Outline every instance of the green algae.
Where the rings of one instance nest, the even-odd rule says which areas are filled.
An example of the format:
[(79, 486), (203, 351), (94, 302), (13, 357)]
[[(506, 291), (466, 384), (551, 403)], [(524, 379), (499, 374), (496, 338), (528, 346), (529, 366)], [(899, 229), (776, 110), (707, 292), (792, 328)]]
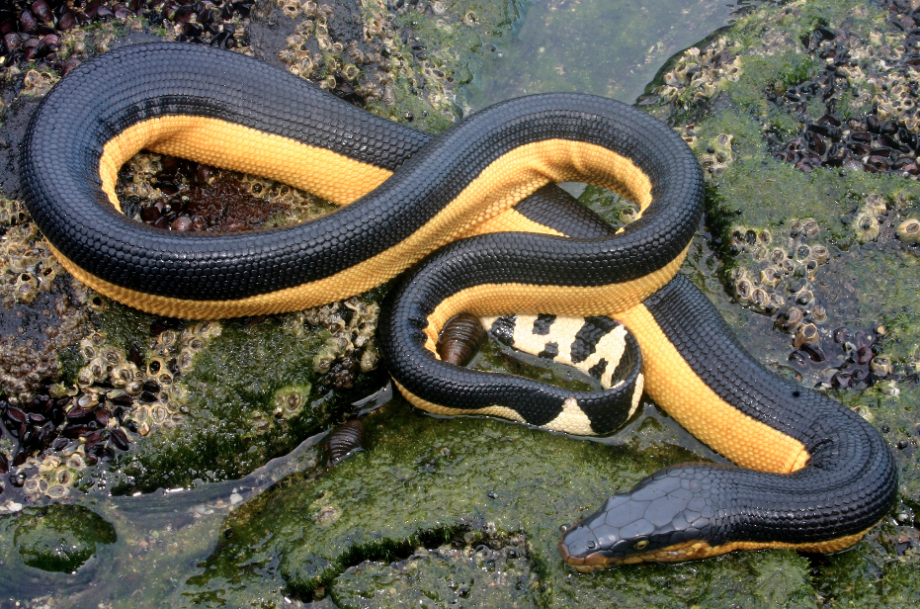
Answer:
[(867, 390), (861, 395), (855, 395), (842, 392), (837, 397), (847, 406), (857, 411), (879, 429), (889, 445), (899, 469), (899, 488), (901, 500), (912, 509), (920, 511), (920, 470), (917, 466), (917, 457), (920, 452), (920, 443), (917, 439), (920, 434), (920, 390), (914, 383), (891, 381), (884, 383), (880, 383)]
[[(115, 543), (118, 537), (113, 526), (97, 514), (83, 506), (67, 505), (53, 505), (40, 508), (27, 508), (13, 515), (1, 517), (3, 521), (0, 525), (4, 538), (12, 541), (11, 545), (22, 564), (45, 571), (71, 573), (84, 565), (96, 552), (98, 547)], [(7, 551), (3, 552), (4, 562), (17, 560), (7, 545)]]
[(408, 603), (421, 607), (500, 607), (519, 608), (539, 606), (534, 593), (540, 585), (528, 562), (523, 536), (519, 535), (501, 539), (480, 539), (475, 548), (463, 544), (459, 549), (453, 545), (441, 546), (432, 550), (421, 548), (405, 560), (388, 564), (375, 561), (365, 561), (346, 570), (337, 580), (331, 591), (339, 608), (364, 607), (388, 607), (398, 603)]
[[(906, 194), (910, 209), (917, 192), (915, 183), (898, 178), (824, 170), (805, 173), (770, 158), (764, 139), (764, 120), (794, 132), (795, 124), (760, 103), (763, 82), (793, 84), (812, 77), (819, 66), (797, 51), (788, 51), (746, 62), (749, 78), (726, 86), (722, 109), (698, 116), (696, 128), (700, 141), (709, 141), (720, 133), (733, 134), (733, 160), (722, 175), (711, 180), (708, 202), (711, 231), (726, 245), (733, 226), (768, 228), (780, 233), (794, 218), (815, 218), (835, 252), (835, 262), (817, 279), (832, 294), (842, 277), (858, 288), (854, 301), (833, 312), (835, 322), (867, 327), (886, 326), (881, 349), (906, 366), (916, 352), (918, 319), (911, 294), (916, 294), (916, 252), (883, 237), (878, 242), (860, 243), (852, 229), (852, 217), (870, 194), (882, 195), (891, 209), (889, 224), (901, 213), (897, 207)], [(487, 522), (472, 527), (480, 531), (493, 525), (507, 535), (523, 532), (535, 546), (530, 556), (541, 583), (540, 605), (575, 604), (642, 606), (727, 606), (744, 596), (746, 606), (909, 606), (915, 602), (911, 526), (883, 525), (852, 551), (840, 555), (807, 559), (787, 551), (741, 554), (687, 566), (645, 566), (590, 576), (558, 577), (551, 564), (552, 549), (533, 539), (533, 530), (549, 530), (523, 516), (498, 515), (470, 500)], [(423, 542), (418, 529), (397, 524), (389, 542), (365, 539), (347, 515), (353, 509), (376, 515), (365, 500), (351, 510), (346, 493), (345, 503), (337, 501), (332, 527), (351, 526), (343, 536), (361, 548), (352, 559), (362, 561), (345, 569), (327, 588), (332, 597), (348, 606), (368, 601), (369, 587), (384, 579), (398, 590), (410, 590), (405, 562), (432, 562), (400, 557), (398, 540), (411, 546)], [(902, 473), (902, 494), (909, 506), (917, 495), (914, 456), (916, 444), (916, 391), (910, 381), (897, 392), (897, 382), (880, 383), (866, 392), (841, 392), (835, 395), (886, 432)], [(699, 245), (699, 254), (684, 271), (702, 283), (759, 356), (767, 352), (756, 345), (766, 342), (772, 350), (788, 342), (763, 316), (738, 307), (718, 286), (718, 266)], [(291, 553), (315, 568), (289, 566), (291, 559), (281, 558), (276, 572), (298, 592), (310, 591), (347, 565), (339, 556), (353, 556), (337, 545), (333, 553), (318, 560), (315, 549), (293, 548)], [(826, 18), (831, 22), (855, 3), (823, 13), (826, 3), (815, 3), (800, 22), (788, 22), (797, 37)], [(475, 522), (470, 518), (438, 518), (445, 534), (458, 538), (457, 522)], [(416, 483), (405, 464), (396, 476), (400, 482)], [(518, 495), (503, 506), (507, 510), (519, 509), (526, 499)], [(314, 547), (328, 547), (329, 537), (299, 542)], [(376, 462), (367, 466), (378, 472), (394, 471), (392, 461), (379, 468)], [(595, 465), (583, 456), (569, 454), (565, 460)], [(544, 452), (561, 458), (563, 451), (547, 444)], [(507, 467), (509, 460), (500, 450), (493, 461)], [(380, 565), (381, 552), (397, 566), (390, 568)], [(733, 256), (725, 246), (720, 253), (731, 263)], [(444, 551), (436, 538), (431, 551)], [(432, 514), (418, 514), (422, 525)], [(536, 495), (545, 494), (544, 488), (534, 485)], [(524, 469), (518, 474), (534, 484)], [(517, 526), (500, 526), (510, 518)], [(898, 544), (909, 548), (898, 555)], [(314, 502), (312, 510), (325, 509)], [(281, 515), (272, 511), (272, 522)], [(354, 571), (368, 574), (363, 580)], [(383, 607), (388, 602), (375, 597)]]
[(920, 599), (920, 556), (915, 549), (917, 544), (917, 533), (914, 527), (883, 524), (869, 534), (865, 545), (871, 545), (871, 550), (860, 552), (851, 552), (828, 559), (821, 557), (814, 557), (815, 573), (814, 584), (823, 606), (848, 608), (877, 607), (906, 608), (915, 606)]
[[(510, 34), (513, 25), (520, 17), (524, 0), (442, 0), (432, 4), (427, 2), (407, 3), (404, 9), (394, 13), (394, 52), (396, 60), (416, 63), (412, 70), (400, 70), (393, 74), (394, 100), (372, 102), (366, 107), (377, 114), (403, 122), (413, 122), (414, 127), (433, 133), (443, 131), (463, 115), (463, 93), (460, 87), (469, 84), (475, 74), (480, 72), (484, 55), (494, 48), (497, 40)], [(376, 2), (365, 0), (365, 12), (373, 15)]]
[[(675, 109), (669, 119), (679, 124), (692, 114), (691, 126), (696, 139), (691, 144), (701, 158), (707, 155), (708, 143), (721, 134), (732, 135), (732, 160), (716, 174), (708, 174), (707, 226), (720, 243), (726, 271), (751, 264), (749, 259), (732, 250), (732, 232), (738, 229), (759, 231), (766, 229), (775, 235), (786, 233), (794, 220), (812, 218), (820, 225), (819, 240), (833, 251), (831, 265), (819, 268), (814, 279), (823, 286), (824, 301), (836, 303), (830, 309), (829, 326), (851, 325), (874, 329), (882, 325), (887, 332), (881, 344), (885, 354), (903, 366), (909, 366), (920, 343), (920, 312), (912, 295), (917, 290), (917, 249), (897, 242), (891, 228), (915, 212), (920, 193), (917, 183), (900, 177), (817, 167), (808, 174), (785, 162), (773, 160), (767, 144), (767, 133), (795, 133), (799, 120), (780, 108), (763, 101), (769, 87), (784, 88), (813, 78), (818, 68), (797, 45), (817, 26), (837, 27), (846, 18), (850, 31), (866, 36), (884, 26), (884, 13), (854, 3), (796, 2), (793, 14), (789, 8), (768, 9), (743, 18), (725, 34), (749, 54), (741, 54), (742, 77), (719, 82), (718, 109), (703, 99), (695, 110)], [(878, 238), (862, 243), (852, 224), (869, 196), (879, 196), (887, 204)], [(752, 335), (771, 329), (758, 320), (754, 320)], [(855, 110), (840, 102), (845, 114)], [(824, 114), (823, 108), (810, 114)]]
[[(708, 175), (707, 224), (726, 269), (715, 274), (727, 278), (729, 269), (751, 267), (750, 252), (733, 249), (732, 234), (737, 228), (786, 235), (795, 219), (814, 218), (820, 227), (817, 239), (831, 248), (831, 261), (814, 272), (814, 290), (828, 305), (828, 320), (818, 329), (826, 334), (839, 325), (876, 331), (882, 336), (874, 349), (895, 362), (895, 374), (863, 391), (830, 391), (831, 396), (862, 415), (880, 430), (893, 451), (899, 471), (901, 506), (852, 551), (838, 555), (810, 557), (807, 573), (821, 607), (909, 607), (917, 604), (917, 522), (915, 517), (920, 495), (916, 458), (918, 427), (916, 369), (920, 347), (920, 312), (915, 301), (920, 279), (917, 248), (897, 242), (892, 229), (915, 212), (920, 189), (915, 181), (843, 170), (816, 168), (808, 174), (771, 157), (765, 136), (770, 132), (791, 136), (801, 128), (797, 118), (762, 100), (770, 88), (781, 89), (812, 78), (820, 67), (795, 48), (766, 53), (764, 40), (784, 38), (794, 46), (818, 24), (835, 29), (846, 18), (849, 30), (867, 38), (885, 28), (883, 11), (851, 1), (794, 3), (794, 15), (783, 9), (755, 14), (727, 32), (742, 47), (761, 49), (753, 57), (741, 52), (742, 78), (718, 82), (718, 98), (658, 114), (678, 125), (691, 122), (698, 156), (705, 156), (705, 143), (722, 132), (733, 136), (733, 160), (721, 173)], [(774, 320), (738, 303), (717, 287), (706, 291), (743, 341), (756, 356), (783, 375), (798, 376), (786, 363), (786, 356), (792, 349), (790, 338), (774, 325)], [(873, 197), (887, 208), (878, 216), (879, 232), (876, 238), (860, 239), (854, 227), (854, 219)], [(867, 112), (854, 96), (844, 96), (838, 104), (844, 118)], [(825, 112), (823, 107), (809, 105), (806, 113), (814, 119)], [(712, 286), (711, 272), (690, 271), (691, 277), (706, 279)], [(690, 256), (683, 272), (700, 264)]]

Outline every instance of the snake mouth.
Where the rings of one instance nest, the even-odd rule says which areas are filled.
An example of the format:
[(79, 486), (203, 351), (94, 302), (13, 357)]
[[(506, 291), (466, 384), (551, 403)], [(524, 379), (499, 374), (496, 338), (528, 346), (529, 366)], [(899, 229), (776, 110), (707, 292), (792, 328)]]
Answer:
[(620, 563), (618, 559), (610, 556), (603, 552), (597, 551), (584, 555), (577, 555), (572, 553), (565, 541), (565, 536), (563, 535), (558, 544), (560, 554), (565, 562), (577, 571), (585, 573), (605, 569), (616, 565)]

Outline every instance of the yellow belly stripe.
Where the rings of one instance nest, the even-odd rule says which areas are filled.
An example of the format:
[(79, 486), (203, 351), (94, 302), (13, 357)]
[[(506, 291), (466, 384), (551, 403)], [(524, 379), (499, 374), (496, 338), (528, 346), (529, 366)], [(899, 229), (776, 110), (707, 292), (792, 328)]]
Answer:
[(310, 146), (285, 137), (264, 133), (251, 128), (213, 118), (182, 115), (173, 115), (145, 120), (127, 128), (105, 144), (100, 162), (100, 174), (103, 189), (113, 206), (121, 210), (115, 190), (118, 172), (122, 165), (142, 149), (187, 159), (230, 170), (253, 174), (272, 179), (306, 191), (339, 205), (347, 205), (376, 188), (392, 175), (391, 171), (358, 161), (322, 148)]
[(643, 356), (646, 390), (650, 397), (691, 434), (741, 467), (773, 473), (791, 473), (806, 465), (809, 455), (801, 442), (745, 414), (721, 398), (698, 376), (665, 335), (645, 306), (640, 305), (626, 311), (611, 313), (613, 317), (622, 323), (632, 332), (640, 346)]
[(514, 209), (510, 210), (482, 223), (474, 228), (467, 236), (472, 236), (497, 232), (510, 232), (514, 231), (536, 233), (558, 236), (565, 236), (564, 234), (551, 228), (529, 219), (525, 216)]
[[(822, 542), (798, 543), (770, 542), (753, 542), (739, 541), (713, 546), (704, 540), (697, 540), (674, 545), (657, 551), (630, 556), (619, 561), (614, 564), (636, 564), (644, 562), (678, 562), (708, 558), (739, 550), (790, 549), (803, 552), (826, 553), (838, 552), (850, 547), (862, 539), (869, 529), (862, 532)], [(585, 569), (574, 566), (579, 571), (590, 571), (610, 567), (611, 563), (605, 561), (594, 565), (587, 565)]]
[(446, 415), (462, 415), (466, 416), (477, 415), (494, 416), (522, 423), (526, 422), (523, 417), (514, 410), (503, 406), (495, 405), (477, 409), (462, 409), (446, 407), (426, 400), (416, 395), (408, 390), (402, 385), (394, 379), (394, 384), (402, 395), (412, 404), (421, 409), (435, 414)]
[[(439, 415), (486, 416), (493, 416), (518, 422), (527, 423), (525, 419), (514, 409), (499, 405), (494, 405), (476, 409), (466, 409), (446, 407), (426, 400), (409, 391), (394, 378), (394, 383), (402, 395), (415, 406), (423, 410)], [(591, 436), (596, 435), (591, 426), (590, 420), (577, 403), (577, 399), (574, 396), (565, 400), (562, 410), (553, 420), (538, 427), (552, 431), (558, 431), (576, 435)], [(642, 391), (640, 383), (633, 401), (637, 404)]]

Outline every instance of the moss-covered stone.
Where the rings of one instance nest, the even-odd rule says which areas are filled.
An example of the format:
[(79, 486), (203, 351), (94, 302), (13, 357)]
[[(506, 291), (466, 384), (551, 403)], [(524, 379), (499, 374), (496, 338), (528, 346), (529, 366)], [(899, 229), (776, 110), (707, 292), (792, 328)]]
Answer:
[(524, 608), (539, 607), (536, 596), (540, 582), (529, 565), (523, 534), (502, 539), (482, 539), (474, 547), (460, 542), (428, 550), (422, 547), (406, 559), (389, 564), (377, 561), (365, 561), (348, 569), (337, 579), (330, 592), (334, 596), (336, 605), (342, 609), (354, 607), (389, 607), (399, 603), (433, 607), (452, 606)]
[(43, 508), (28, 508), (15, 516), (15, 525), (11, 526), (15, 545), (23, 564), (50, 572), (74, 572), (93, 556), (99, 546), (113, 543), (118, 539), (114, 527), (94, 512), (82, 506), (68, 505), (56, 505)]
[[(916, 559), (917, 468), (913, 458), (917, 427), (915, 371), (920, 313), (912, 308), (918, 280), (916, 251), (895, 238), (896, 226), (916, 210), (917, 184), (900, 177), (824, 169), (807, 172), (774, 158), (768, 133), (797, 131), (796, 119), (765, 102), (765, 85), (782, 89), (814, 78), (824, 67), (798, 45), (816, 26), (838, 27), (845, 19), (854, 32), (866, 33), (884, 23), (880, 13), (860, 3), (809, 2), (755, 12), (719, 35), (733, 38), (732, 45), (714, 38), (694, 57), (711, 58), (731, 48), (733, 70), (717, 72), (698, 96), (677, 97), (668, 114), (682, 130), (687, 116), (695, 117), (686, 135), (709, 173), (708, 226), (712, 240), (698, 239), (684, 271), (711, 296), (755, 354), (777, 370), (812, 384), (827, 381), (827, 390), (875, 424), (890, 442), (901, 471), (902, 504), (895, 519), (872, 531), (851, 553), (807, 559), (788, 552), (742, 553), (691, 565), (629, 567), (590, 576), (568, 575), (555, 551), (558, 525), (578, 517), (565, 517), (565, 503), (584, 514), (604, 496), (669, 462), (669, 450), (656, 443), (641, 449), (641, 435), (663, 424), (644, 416), (617, 437), (630, 446), (610, 451), (519, 428), (481, 421), (435, 421), (417, 416), (394, 405), (369, 428), (369, 451), (314, 483), (290, 479), (284, 487), (247, 506), (231, 524), (233, 539), (219, 547), (191, 589), (231, 576), (240, 560), (256, 571), (241, 578), (266, 576), (305, 598), (326, 593), (342, 606), (395, 606), (399, 591), (435, 605), (455, 597), (455, 590), (431, 583), (446, 572), (462, 577), (467, 553), (482, 539), (489, 539), (494, 552), (514, 545), (507, 540), (524, 535), (528, 559), (509, 566), (514, 581), (533, 581), (535, 587), (504, 598), (501, 602), (555, 606), (728, 606), (743, 598), (743, 606), (910, 606), (915, 596), (912, 566)], [(809, 308), (825, 341), (832, 341), (832, 330), (842, 326), (876, 333), (875, 353), (894, 362), (890, 374), (882, 368), (870, 389), (834, 389), (829, 376), (804, 374), (786, 361), (794, 348), (794, 330), (776, 322), (806, 287), (824, 310)], [(740, 268), (759, 278), (756, 235), (775, 248), (824, 246), (829, 254), (813, 267), (797, 262), (806, 271), (801, 278), (793, 268), (780, 286), (788, 303), (771, 312), (759, 311), (749, 300), (739, 307), (729, 271)], [(582, 200), (627, 222), (630, 205), (589, 188)], [(493, 348), (473, 363), (490, 369), (521, 370)], [(879, 233), (869, 238), (857, 231), (856, 217), (871, 207), (876, 213)], [(734, 247), (737, 231), (755, 234), (755, 244)], [(414, 452), (399, 449), (406, 437), (414, 438)], [(492, 438), (508, 438), (508, 451)], [(259, 548), (256, 562), (247, 547)]]
[[(452, 598), (465, 603), (459, 589), (487, 604), (506, 606), (690, 606), (720, 607), (739, 594), (752, 596), (754, 606), (815, 606), (805, 560), (789, 552), (746, 555), (687, 565), (630, 567), (589, 576), (571, 575), (556, 552), (560, 526), (588, 514), (609, 494), (631, 486), (642, 476), (668, 464), (694, 458), (675, 444), (672, 425), (649, 411), (619, 439), (627, 444), (615, 448), (496, 421), (463, 419), (443, 420), (422, 415), (399, 400), (367, 418), (368, 450), (318, 479), (296, 476), (247, 505), (227, 522), (232, 535), (221, 542), (200, 576), (190, 580), (186, 593), (191, 598), (217, 580), (240, 586), (253, 579), (277, 581), (302, 598), (328, 593), (339, 606), (396, 606), (406, 595), (422, 594), (438, 606)], [(507, 579), (493, 581), (488, 566), (505, 569)], [(469, 567), (485, 560), (486, 572), (474, 577)]]

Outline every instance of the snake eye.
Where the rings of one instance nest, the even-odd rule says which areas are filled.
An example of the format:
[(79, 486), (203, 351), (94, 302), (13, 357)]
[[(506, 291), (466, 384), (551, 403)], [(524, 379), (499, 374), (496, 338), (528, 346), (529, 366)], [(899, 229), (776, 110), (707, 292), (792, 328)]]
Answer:
[(648, 544), (649, 543), (647, 539), (637, 541), (634, 545), (634, 549), (638, 550), (642, 550), (646, 548)]

